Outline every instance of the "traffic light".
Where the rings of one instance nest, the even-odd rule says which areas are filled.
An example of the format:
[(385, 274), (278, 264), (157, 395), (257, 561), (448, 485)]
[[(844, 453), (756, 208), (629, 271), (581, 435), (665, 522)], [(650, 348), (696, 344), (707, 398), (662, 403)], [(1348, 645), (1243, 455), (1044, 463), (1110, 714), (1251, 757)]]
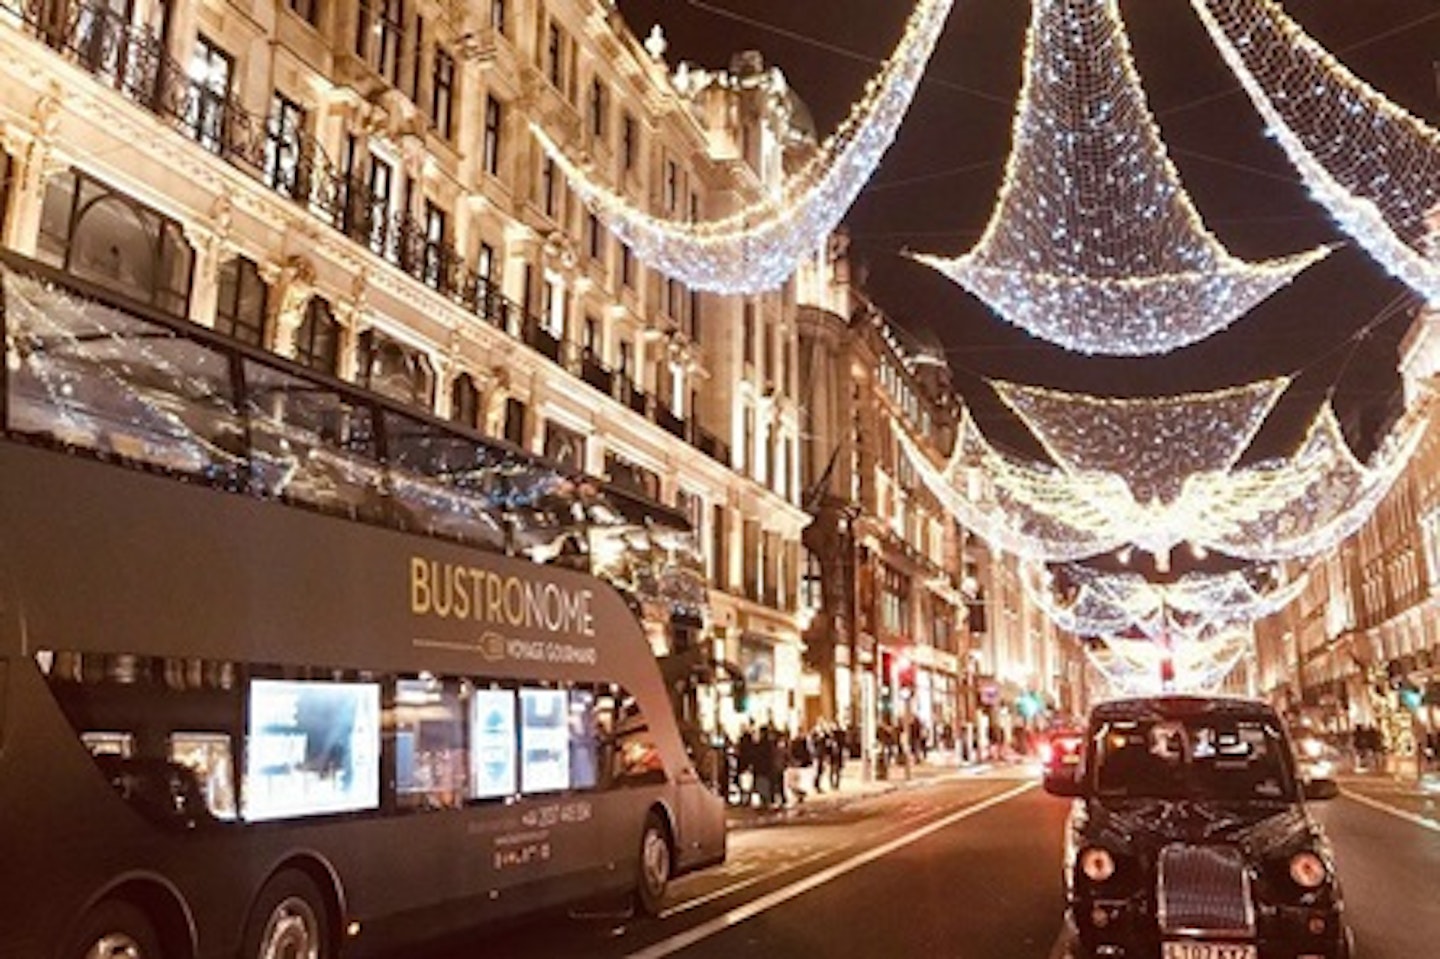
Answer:
[(1027, 720), (1033, 719), (1044, 709), (1044, 700), (1038, 692), (1032, 691), (1025, 691), (1018, 697), (1016, 705), (1022, 717)]
[(909, 690), (914, 688), (915, 682), (915, 671), (914, 664), (906, 654), (900, 654), (893, 659), (894, 685), (903, 690)]
[(1417, 712), (1424, 702), (1425, 696), (1421, 689), (1414, 685), (1407, 682), (1400, 686), (1398, 692), (1400, 702), (1403, 707), (1412, 712)]

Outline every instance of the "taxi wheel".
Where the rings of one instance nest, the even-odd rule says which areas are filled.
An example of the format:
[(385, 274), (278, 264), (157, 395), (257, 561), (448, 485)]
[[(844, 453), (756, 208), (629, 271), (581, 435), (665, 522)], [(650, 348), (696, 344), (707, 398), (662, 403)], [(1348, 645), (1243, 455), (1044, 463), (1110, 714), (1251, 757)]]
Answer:
[(66, 956), (76, 959), (163, 959), (163, 951), (155, 928), (145, 913), (131, 903), (116, 899), (103, 902), (83, 916)]

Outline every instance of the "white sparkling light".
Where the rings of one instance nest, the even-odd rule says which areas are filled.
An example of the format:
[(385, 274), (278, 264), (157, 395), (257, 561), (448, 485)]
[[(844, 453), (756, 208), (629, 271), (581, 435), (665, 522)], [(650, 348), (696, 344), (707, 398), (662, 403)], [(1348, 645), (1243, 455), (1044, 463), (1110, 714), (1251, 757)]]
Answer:
[(894, 139), (952, 7), (953, 0), (918, 0), (894, 52), (840, 128), (822, 144), (813, 158), (774, 193), (718, 219), (695, 222), (685, 218), (652, 214), (595, 176), (586, 164), (574, 158), (534, 121), (530, 127), (548, 156), (556, 162), (574, 188), (622, 243), (627, 244), (639, 260), (693, 288), (727, 294), (756, 293), (782, 286), (802, 258), (819, 248), (845, 215)]
[(1116, 0), (1035, 0), (1025, 56), (1025, 78), (1013, 127), (1012, 148), (1001, 193), (982, 238), (970, 253), (954, 258), (922, 254), (913, 255), (966, 288), (1006, 320), (1042, 338), (1079, 352), (1125, 355), (1159, 354), (1196, 342), (1226, 327), (1330, 251), (1323, 248), (1254, 265), (1232, 257), (1203, 224), (1169, 159), (1136, 73)]
[(1440, 304), (1440, 258), (1429, 248), (1427, 219), (1440, 210), (1440, 133), (1365, 83), (1304, 32), (1273, 0), (1190, 0), (1224, 58), (1316, 200), (1325, 206), (1342, 228), (1389, 272), (1434, 304)]

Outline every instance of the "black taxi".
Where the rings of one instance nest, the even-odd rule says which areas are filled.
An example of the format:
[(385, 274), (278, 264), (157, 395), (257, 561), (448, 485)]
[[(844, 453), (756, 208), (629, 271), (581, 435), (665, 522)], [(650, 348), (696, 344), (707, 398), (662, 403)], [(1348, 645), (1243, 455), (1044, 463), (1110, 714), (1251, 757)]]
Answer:
[(1064, 870), (1073, 955), (1103, 959), (1349, 959), (1352, 946), (1330, 842), (1305, 805), (1308, 800), (1331, 798), (1339, 791), (1332, 779), (1300, 780), (1285, 725), (1270, 706), (1256, 701), (1217, 697), (1163, 696), (1109, 701), (1092, 710), (1079, 767), (1047, 770), (1045, 790), (1074, 800), (1068, 821)]

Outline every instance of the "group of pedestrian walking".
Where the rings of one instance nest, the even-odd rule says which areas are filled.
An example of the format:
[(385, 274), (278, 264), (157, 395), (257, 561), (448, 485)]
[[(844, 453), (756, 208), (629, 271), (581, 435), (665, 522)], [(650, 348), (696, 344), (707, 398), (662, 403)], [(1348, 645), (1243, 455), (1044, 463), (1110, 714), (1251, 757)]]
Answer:
[(752, 724), (747, 724), (735, 747), (734, 773), (730, 791), (732, 800), (743, 806), (781, 807), (802, 801), (810, 794), (839, 789), (845, 760), (847, 737), (843, 728), (823, 721), (807, 732), (790, 733), (769, 723), (757, 728)]

